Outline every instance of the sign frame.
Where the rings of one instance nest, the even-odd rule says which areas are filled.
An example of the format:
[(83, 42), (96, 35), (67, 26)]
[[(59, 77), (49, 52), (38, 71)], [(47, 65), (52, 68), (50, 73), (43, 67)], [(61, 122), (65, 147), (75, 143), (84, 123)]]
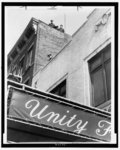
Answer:
[[(76, 109), (82, 109), (91, 113), (93, 113), (99, 115), (103, 117), (103, 116), (106, 117), (111, 118), (111, 114), (107, 112), (100, 110), (99, 110), (95, 108), (91, 108), (87, 106), (84, 106), (80, 104), (77, 104), (66, 99), (67, 98), (62, 98), (62, 97), (51, 94), (50, 94), (46, 92), (39, 91), (35, 89), (25, 85), (16, 83), (9, 81), (8, 82), (8, 87), (9, 91), (12, 89), (14, 89), (22, 91), (22, 92), (30, 94), (38, 97), (41, 96), (45, 98), (47, 98), (50, 100), (48, 101), (54, 102), (61, 103), (67, 106), (69, 105), (70, 107), (74, 107)], [(80, 138), (83, 137), (96, 141), (99, 141), (106, 142), (106, 141), (99, 139), (88, 136), (88, 137), (84, 135), (78, 135)], [(71, 133), (67, 131), (65, 131), (67, 135), (68, 134), (75, 135), (76, 137), (76, 134), (75, 133)], [(51, 129), (51, 127), (47, 127), (50, 129)], [(56, 130), (55, 127), (54, 128), (53, 126), (54, 130)], [(57, 129), (59, 133), (60, 130)], [(62, 129), (61, 132), (63, 132)], [(17, 118), (12, 118), (15, 119)], [(23, 121), (24, 123), (24, 120)]]

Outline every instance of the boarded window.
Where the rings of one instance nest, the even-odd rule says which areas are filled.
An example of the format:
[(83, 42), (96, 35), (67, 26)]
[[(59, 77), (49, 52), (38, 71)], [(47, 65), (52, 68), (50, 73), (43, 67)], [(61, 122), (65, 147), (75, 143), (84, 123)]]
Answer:
[(94, 106), (98, 106), (103, 103), (111, 99), (111, 45), (109, 45), (105, 47), (102, 51), (92, 58), (89, 62), (89, 67), (91, 80), (92, 90), (92, 105)]

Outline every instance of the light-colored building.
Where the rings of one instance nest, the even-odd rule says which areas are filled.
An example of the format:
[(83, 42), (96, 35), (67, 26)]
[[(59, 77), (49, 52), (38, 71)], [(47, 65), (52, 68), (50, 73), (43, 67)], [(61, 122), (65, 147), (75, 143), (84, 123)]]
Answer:
[(110, 111), (111, 99), (111, 31), (111, 10), (106, 8), (102, 9), (95, 9), (87, 18), (86, 22), (73, 34), (72, 39), (44, 68), (39, 70), (34, 76), (32, 80), (32, 86), (40, 90), (53, 93), (67, 98), (69, 101), (73, 101), (85, 105), (95, 107), (109, 111)]

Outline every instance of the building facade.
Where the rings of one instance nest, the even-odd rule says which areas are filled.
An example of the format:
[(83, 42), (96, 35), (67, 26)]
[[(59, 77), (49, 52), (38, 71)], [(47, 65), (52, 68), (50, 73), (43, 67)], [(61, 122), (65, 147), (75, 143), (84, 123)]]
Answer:
[(37, 89), (43, 91), (49, 92), (66, 98), (70, 101), (92, 107), (96, 107), (99, 109), (103, 109), (110, 112), (111, 110), (111, 37), (111, 13), (110, 9), (95, 9), (88, 17), (85, 23), (73, 34), (72, 39), (45, 67), (38, 72), (33, 78), (32, 86)]
[[(8, 80), (8, 88), (9, 92), (8, 96), (7, 133), (7, 141), (11, 142), (74, 142), (110, 142), (112, 138), (111, 119), (111, 114), (109, 113), (111, 109), (111, 49), (112, 45), (111, 11), (110, 9), (95, 9), (87, 18), (86, 22), (74, 33), (72, 37), (53, 28), (40, 21), (32, 19), (20, 38), (8, 56), (8, 65), (9, 63), (8, 71), (12, 72), (12, 74), (22, 73), (22, 84), (15, 82)], [(29, 32), (28, 35), (32, 32), (30, 41), (28, 40), (26, 45), (20, 53), (19, 43), (29, 36), (25, 35)], [(31, 85), (31, 87), (25, 85)]]
[(12, 74), (20, 76), (22, 79), (22, 83), (26, 84), (31, 86), (33, 77), (36, 73), (37, 72), (46, 66), (49, 61), (54, 58), (57, 53), (61, 50), (63, 46), (71, 40), (71, 36), (67, 34), (53, 28), (41, 21), (36, 19), (32, 18), (21, 36), (20, 37), (16, 43), (13, 48), (8, 55), (8, 74)]

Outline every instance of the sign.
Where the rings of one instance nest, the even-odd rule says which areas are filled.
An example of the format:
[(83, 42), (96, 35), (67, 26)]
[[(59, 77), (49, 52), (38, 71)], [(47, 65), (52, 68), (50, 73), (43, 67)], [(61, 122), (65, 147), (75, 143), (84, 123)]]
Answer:
[(111, 121), (109, 116), (105, 114), (101, 111), (95, 111), (95, 109), (93, 109), (93, 110), (88, 107), (83, 106), (73, 105), (68, 101), (67, 103), (63, 101), (57, 100), (57, 96), (56, 95), (56, 99), (52, 99), (48, 93), (48, 97), (43, 95), (34, 95), (29, 92), (28, 92), (21, 90), (16, 89), (12, 87), (11, 101), (10, 103), (9, 112), (9, 116), (39, 124), (40, 125), (46, 125), (53, 128), (65, 131), (65, 132), (69, 132), (80, 135), (85, 136), (92, 138), (97, 139), (104, 141), (110, 141), (111, 137)]

